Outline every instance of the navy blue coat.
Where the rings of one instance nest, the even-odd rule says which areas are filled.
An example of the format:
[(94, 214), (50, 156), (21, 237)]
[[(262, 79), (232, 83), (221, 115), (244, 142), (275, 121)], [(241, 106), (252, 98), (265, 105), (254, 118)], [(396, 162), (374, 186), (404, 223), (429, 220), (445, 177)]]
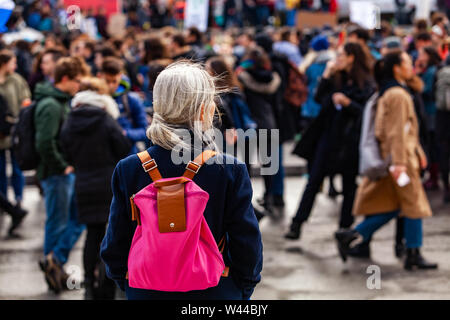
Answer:
[[(128, 254), (137, 223), (131, 219), (131, 211), (129, 197), (148, 185), (152, 182), (148, 174), (144, 172), (139, 159), (136, 155), (132, 155), (120, 161), (116, 167), (112, 179), (112, 185), (113, 197), (111, 205), (108, 229), (102, 243), (100, 254), (105, 264), (108, 277), (114, 280), (121, 289), (126, 289), (128, 299), (248, 299), (259, 281), (262, 267), (262, 242), (259, 227), (252, 204), (252, 185), (245, 164), (227, 155), (219, 154), (221, 162), (233, 164), (205, 164), (194, 178), (194, 182), (208, 193), (210, 197), (204, 212), (205, 218), (217, 243), (227, 234), (227, 240), (224, 255), (225, 264), (230, 268), (229, 277), (223, 277), (218, 286), (201, 291), (193, 291), (185, 293), (171, 293), (129, 288), (126, 279)], [(148, 149), (151, 156), (156, 162), (163, 178), (182, 176), (185, 170), (185, 164), (174, 165), (171, 159), (171, 151), (155, 145)]]

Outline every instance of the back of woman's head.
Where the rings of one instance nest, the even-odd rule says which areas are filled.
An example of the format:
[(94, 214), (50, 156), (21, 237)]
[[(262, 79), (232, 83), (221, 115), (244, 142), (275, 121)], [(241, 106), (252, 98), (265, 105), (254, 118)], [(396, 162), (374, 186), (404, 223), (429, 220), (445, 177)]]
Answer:
[(428, 58), (428, 63), (427, 67), (435, 66), (439, 66), (442, 62), (442, 61), (441, 57), (436, 49), (432, 46), (428, 46), (428, 47), (423, 48), (424, 52), (427, 54)]
[(216, 87), (225, 90), (230, 89), (237, 86), (238, 84), (237, 80), (233, 71), (230, 65), (228, 65), (224, 58), (220, 56), (216, 56), (211, 58), (207, 60), (206, 65), (208, 72), (216, 78), (216, 82), (215, 83)]
[[(173, 149), (176, 145), (186, 148), (190, 148), (190, 145), (186, 145), (175, 130), (181, 128), (192, 130), (197, 138), (202, 138), (210, 142), (212, 136), (211, 132), (205, 131), (213, 128), (213, 116), (216, 110), (215, 100), (217, 93), (215, 86), (214, 79), (201, 65), (192, 63), (185, 61), (180, 61), (170, 65), (158, 75), (153, 90), (153, 102), (154, 114), (152, 123), (147, 132), (148, 138), (154, 143), (166, 149)], [(218, 148), (214, 144), (214, 149)]]
[(169, 58), (169, 56), (166, 45), (164, 43), (161, 38), (156, 36), (152, 36), (144, 41), (144, 51), (145, 49), (144, 63), (148, 63), (154, 60), (160, 59)]
[(244, 55), (244, 56), (242, 60), (245, 61), (245, 60), (249, 60), (253, 61), (253, 68), (256, 69), (266, 69), (270, 70), (271, 68), (271, 64), (270, 59), (269, 57), (261, 47), (256, 47), (251, 49)]
[(394, 79), (394, 66), (399, 66), (402, 62), (402, 58), (403, 50), (396, 50), (392, 51), (376, 62), (374, 69), (374, 74), (375, 80), (379, 88), (387, 81)]

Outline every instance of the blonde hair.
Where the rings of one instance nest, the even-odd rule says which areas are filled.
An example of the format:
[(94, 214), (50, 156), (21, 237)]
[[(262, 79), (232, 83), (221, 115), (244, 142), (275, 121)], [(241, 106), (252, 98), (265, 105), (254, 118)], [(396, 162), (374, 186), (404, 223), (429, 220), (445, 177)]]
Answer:
[(154, 114), (152, 122), (147, 132), (148, 138), (154, 143), (166, 149), (170, 150), (177, 146), (189, 150), (191, 147), (177, 134), (176, 129), (182, 128), (192, 130), (195, 138), (200, 138), (207, 143), (209, 148), (218, 151), (218, 147), (213, 140), (213, 133), (208, 129), (213, 129), (213, 117), (209, 116), (217, 111), (215, 103), (215, 99), (220, 92), (215, 86), (215, 78), (208, 73), (201, 65), (187, 61), (180, 61), (171, 64), (158, 75), (153, 90), (153, 102)]
[(80, 86), (80, 90), (78, 91), (92, 91), (96, 92), (101, 95), (109, 93), (109, 89), (107, 84), (105, 80), (95, 77), (85, 77), (81, 79)]

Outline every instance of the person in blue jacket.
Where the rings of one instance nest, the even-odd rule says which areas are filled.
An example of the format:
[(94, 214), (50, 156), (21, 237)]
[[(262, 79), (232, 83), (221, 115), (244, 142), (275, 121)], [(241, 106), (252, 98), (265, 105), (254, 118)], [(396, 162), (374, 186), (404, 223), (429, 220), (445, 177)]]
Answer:
[[(202, 66), (186, 62), (177, 62), (167, 67), (157, 78), (154, 88), (154, 113), (148, 136), (153, 145), (147, 150), (156, 163), (163, 178), (183, 176), (187, 162), (175, 164), (172, 159), (181, 153), (191, 160), (207, 148), (217, 151), (216, 155), (203, 165), (192, 180), (210, 195), (203, 215), (217, 243), (225, 236), (226, 243), (223, 255), (225, 265), (229, 267), (228, 277), (222, 277), (217, 286), (203, 290), (183, 292), (170, 292), (139, 289), (130, 287), (126, 278), (128, 254), (137, 223), (132, 220), (130, 197), (152, 182), (149, 174), (145, 172), (137, 155), (132, 155), (120, 161), (115, 168), (112, 179), (113, 198), (111, 203), (108, 229), (102, 243), (100, 254), (105, 264), (107, 276), (115, 281), (118, 286), (125, 291), (128, 299), (249, 299), (261, 278), (262, 262), (262, 242), (261, 235), (252, 204), (252, 186), (245, 164), (233, 157), (219, 152), (219, 148), (212, 138), (211, 133), (217, 108), (214, 101), (216, 94), (214, 80)], [(192, 138), (189, 144), (186, 136), (180, 137), (180, 127)], [(193, 124), (201, 122), (201, 128)]]
[(123, 73), (124, 67), (123, 63), (119, 58), (113, 57), (106, 57), (102, 64), (100, 75), (107, 83), (109, 87), (110, 93), (118, 105), (119, 106), (120, 116), (117, 121), (123, 129), (125, 134), (133, 144), (133, 147), (130, 153), (136, 153), (137, 151), (136, 142), (142, 141), (147, 143), (146, 131), (148, 124), (147, 118), (143, 104), (137, 95), (130, 92), (131, 85), (129, 80)]

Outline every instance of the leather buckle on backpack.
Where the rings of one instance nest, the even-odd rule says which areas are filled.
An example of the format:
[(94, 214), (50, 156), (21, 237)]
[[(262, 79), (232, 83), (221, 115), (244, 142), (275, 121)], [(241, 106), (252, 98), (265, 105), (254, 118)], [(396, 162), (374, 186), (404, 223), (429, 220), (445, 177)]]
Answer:
[[(194, 173), (195, 174), (197, 174), (201, 167), (202, 166), (197, 163), (193, 161), (189, 161), (189, 162), (186, 167), (186, 170), (188, 170)], [(193, 165), (197, 168), (193, 169), (191, 168), (190, 165)]]
[[(142, 166), (145, 172), (148, 172), (158, 167), (158, 166), (155, 161), (156, 160), (152, 159), (148, 161), (143, 163)], [(151, 168), (146, 166), (150, 164), (152, 164)]]

